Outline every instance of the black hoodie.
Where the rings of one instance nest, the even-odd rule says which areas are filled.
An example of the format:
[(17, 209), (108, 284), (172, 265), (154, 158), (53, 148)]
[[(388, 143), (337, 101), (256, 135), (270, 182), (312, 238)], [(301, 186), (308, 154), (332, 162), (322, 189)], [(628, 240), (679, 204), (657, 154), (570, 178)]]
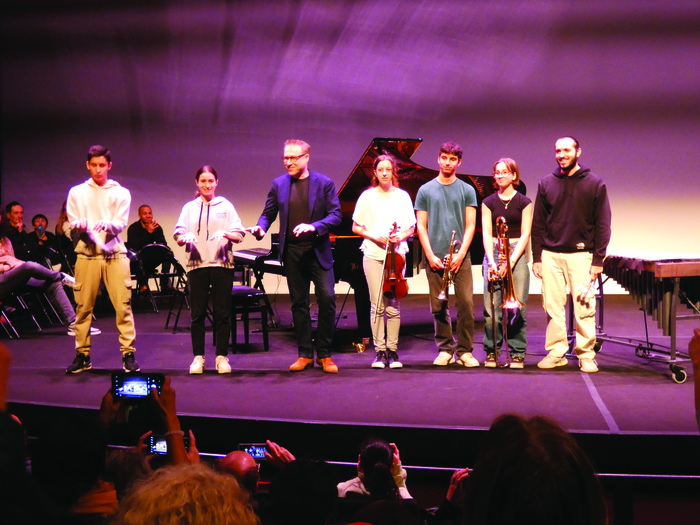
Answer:
[(593, 252), (592, 265), (602, 266), (611, 234), (611, 212), (605, 184), (600, 177), (591, 172), (589, 168), (579, 164), (580, 169), (571, 176), (563, 175), (559, 168), (551, 174), (544, 177), (539, 183), (535, 204), (532, 231), (532, 244), (534, 263), (541, 262), (542, 249), (559, 253)]

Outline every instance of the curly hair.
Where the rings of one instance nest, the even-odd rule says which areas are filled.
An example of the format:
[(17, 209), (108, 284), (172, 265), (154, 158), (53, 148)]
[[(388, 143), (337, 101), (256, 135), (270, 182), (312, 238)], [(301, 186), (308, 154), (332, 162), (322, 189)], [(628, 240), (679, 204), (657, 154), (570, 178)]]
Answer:
[(240, 486), (234, 477), (217, 473), (204, 464), (183, 464), (159, 469), (150, 477), (137, 482), (128, 494), (120, 503), (118, 512), (109, 523), (124, 525), (179, 525), (183, 523), (194, 525), (257, 525), (259, 521), (250, 504), (248, 492)]

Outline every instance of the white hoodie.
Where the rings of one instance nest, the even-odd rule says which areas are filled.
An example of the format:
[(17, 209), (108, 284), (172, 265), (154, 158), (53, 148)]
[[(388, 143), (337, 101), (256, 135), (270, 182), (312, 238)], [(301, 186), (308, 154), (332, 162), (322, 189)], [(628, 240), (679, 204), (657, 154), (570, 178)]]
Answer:
[(243, 237), (245, 232), (240, 219), (233, 205), (226, 199), (222, 197), (215, 197), (209, 203), (199, 197), (184, 206), (176, 225), (174, 235), (176, 241), (179, 236), (189, 232), (195, 234), (198, 242), (185, 245), (188, 258), (186, 270), (190, 271), (199, 268), (219, 266), (229, 268), (233, 266), (233, 259), (232, 250), (233, 242), (225, 238), (215, 241), (210, 238), (217, 230), (223, 230), (229, 233), (238, 233)]
[[(88, 225), (87, 231), (81, 233), (78, 243), (75, 249), (76, 253), (89, 256), (102, 255), (110, 255), (127, 252), (120, 234), (127, 227), (131, 198), (129, 190), (120, 186), (118, 182), (110, 179), (102, 186), (98, 186), (91, 178), (85, 182), (71, 188), (68, 196), (66, 208), (72, 230), (81, 219), (87, 219)], [(100, 221), (105, 221), (107, 226), (106, 231), (95, 232), (91, 229)]]

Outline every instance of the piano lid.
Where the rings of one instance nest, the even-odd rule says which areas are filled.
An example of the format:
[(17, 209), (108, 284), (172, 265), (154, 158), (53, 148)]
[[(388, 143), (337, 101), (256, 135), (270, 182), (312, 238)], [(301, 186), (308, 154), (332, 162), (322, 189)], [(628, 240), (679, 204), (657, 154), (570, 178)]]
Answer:
[[(357, 200), (363, 191), (371, 185), (373, 163), (377, 156), (384, 154), (390, 154), (396, 158), (399, 170), (400, 187), (408, 192), (414, 203), (419, 187), (438, 176), (438, 170), (423, 167), (410, 159), (424, 139), (394, 138), (374, 138), (341, 188), (338, 195), (344, 219), (351, 219)], [(472, 186), (476, 191), (479, 207), (483, 199), (497, 190), (494, 178), (490, 176), (458, 174), (458, 178)], [(525, 187), (522, 181), (518, 191), (525, 193)]]

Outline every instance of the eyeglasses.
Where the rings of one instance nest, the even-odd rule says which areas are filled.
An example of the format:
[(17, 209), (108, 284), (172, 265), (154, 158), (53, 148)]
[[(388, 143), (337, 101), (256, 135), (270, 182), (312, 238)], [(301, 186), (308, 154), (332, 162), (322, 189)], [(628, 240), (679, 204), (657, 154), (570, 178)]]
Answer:
[(301, 154), (303, 155), (295, 156), (283, 156), (282, 159), (284, 164), (290, 163), (294, 164), (301, 158), (307, 155), (308, 154)]
[(393, 169), (391, 168), (381, 168), (375, 171), (378, 174), (389, 174), (393, 175)]
[(493, 174), (495, 178), (496, 177), (500, 176), (505, 177), (513, 174), (512, 172), (508, 171), (502, 171), (504, 172), (499, 171), (495, 171)]

